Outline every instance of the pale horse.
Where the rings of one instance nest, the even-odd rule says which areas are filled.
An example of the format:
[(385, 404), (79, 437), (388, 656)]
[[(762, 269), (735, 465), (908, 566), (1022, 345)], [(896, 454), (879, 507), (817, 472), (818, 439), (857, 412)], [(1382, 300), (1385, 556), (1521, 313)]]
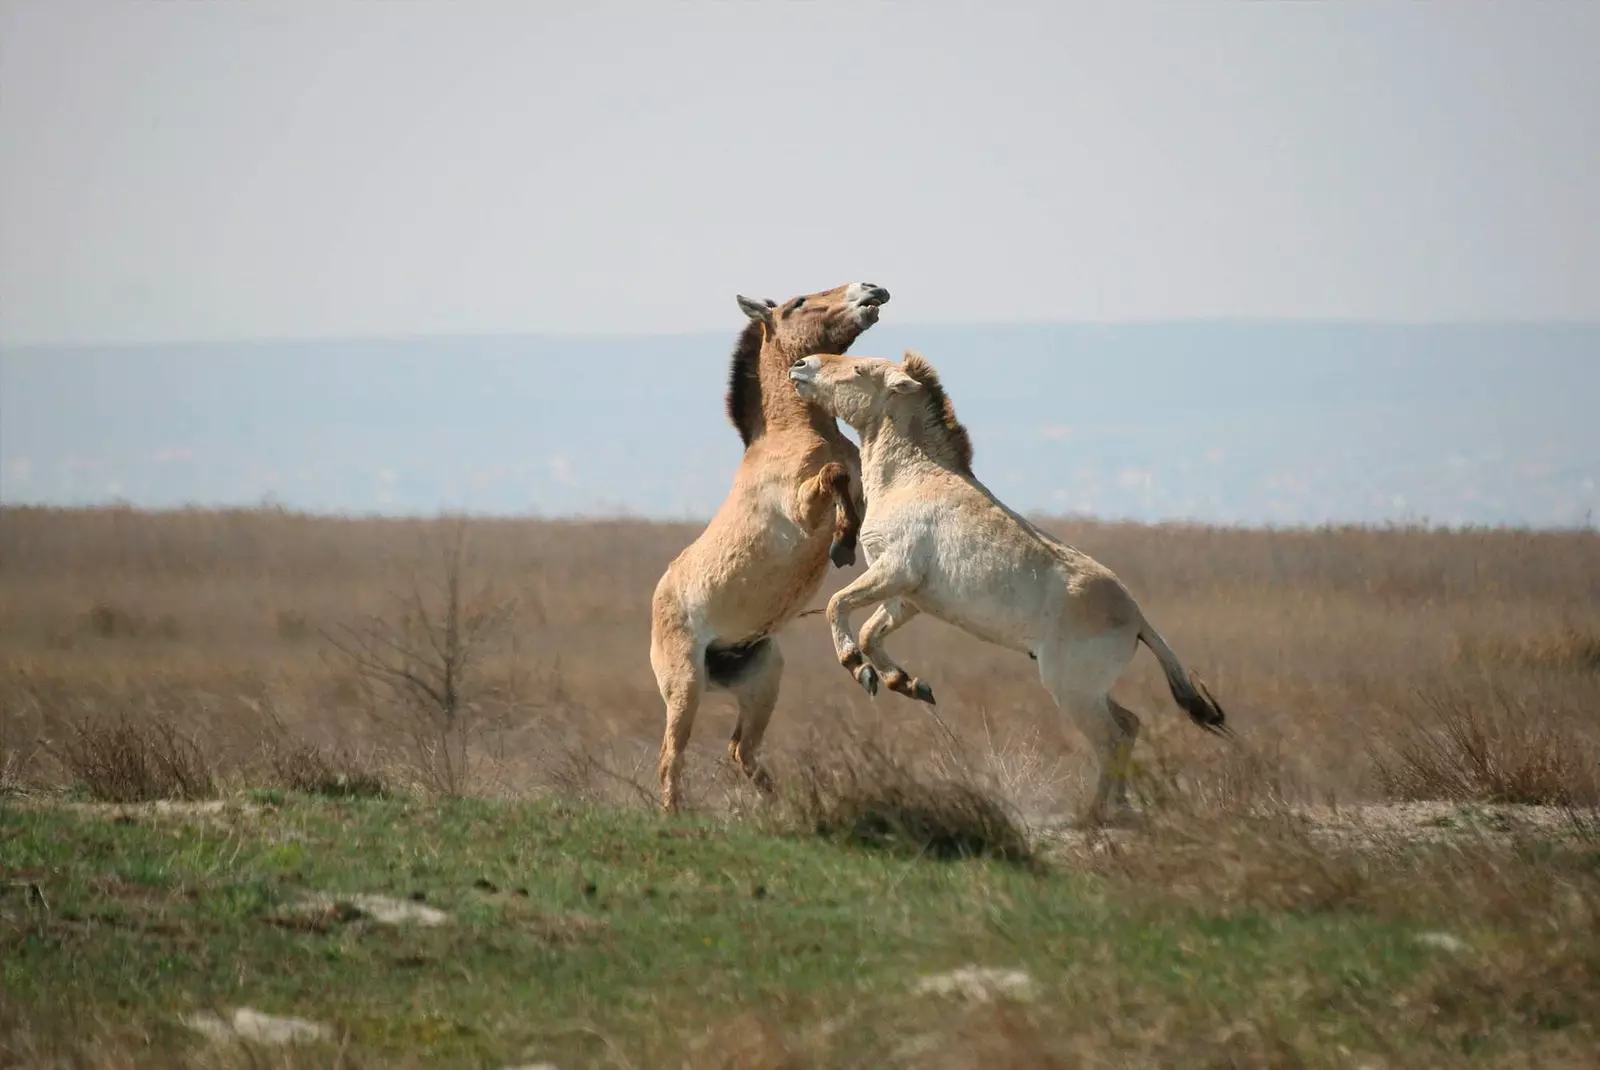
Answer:
[[(1231, 737), (1223, 711), (1198, 677), (1187, 671), (1112, 570), (1043, 531), (999, 501), (972, 473), (972, 445), (930, 363), (909, 350), (902, 362), (831, 354), (807, 356), (794, 362), (788, 373), (800, 395), (857, 430), (866, 505), (858, 540), (870, 567), (830, 598), (825, 613), (840, 662), (871, 696), (881, 682), (891, 690), (933, 704), (932, 689), (892, 661), (882, 645), (887, 636), (923, 611), (988, 642), (1035, 658), (1044, 687), (1092, 744), (1099, 776), (1086, 817), (1104, 819), (1108, 802), (1123, 816), (1128, 810), (1128, 762), (1141, 725), (1138, 717), (1109, 695), (1142, 641), (1158, 658), (1174, 698), (1198, 726)], [(881, 602), (860, 630), (859, 645), (849, 632), (851, 610)]]

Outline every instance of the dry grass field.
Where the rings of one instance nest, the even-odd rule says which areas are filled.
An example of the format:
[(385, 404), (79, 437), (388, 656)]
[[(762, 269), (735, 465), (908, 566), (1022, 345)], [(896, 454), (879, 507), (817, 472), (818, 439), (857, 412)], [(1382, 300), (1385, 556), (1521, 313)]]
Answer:
[[(339, 1047), (270, 1055), (270, 1065), (506, 1065), (537, 1049), (570, 1066), (1589, 1066), (1600, 1042), (1600, 768), (1600, 538), (1591, 532), (1376, 530), (1251, 531), (1050, 521), (1045, 526), (1117, 570), (1186, 663), (1203, 674), (1241, 737), (1236, 747), (1197, 731), (1173, 705), (1153, 659), (1142, 650), (1117, 697), (1145, 718), (1137, 769), (1147, 826), (1108, 834), (1059, 832), (1086, 792), (1087, 747), (1056, 714), (1030, 663), (923, 617), (891, 641), (898, 659), (936, 687), (936, 711), (889, 694), (870, 701), (835, 663), (821, 618), (801, 618), (783, 636), (788, 669), (766, 752), (803, 827), (855, 843), (837, 857), (802, 845), (723, 761), (732, 703), (713, 696), (695, 725), (685, 819), (650, 815), (662, 714), (647, 660), (649, 596), (662, 570), (697, 527), (624, 521), (330, 519), (264, 511), (146, 513), (5, 508), (0, 518), (0, 930), (13, 1009), (0, 1009), (0, 1065), (243, 1065), (149, 1025), (158, 1010), (95, 986), (108, 969), (136, 987), (181, 978), (159, 1007), (227, 994), (304, 1008), (312, 986), (382, 972), (371, 1005), (348, 1003)], [(1016, 852), (1055, 873), (1053, 885), (990, 862), (940, 864), (930, 857), (961, 837), (923, 836), (908, 860), (875, 861), (860, 817), (884, 782), (901, 803), (933, 784), (965, 784), (954, 825), (995, 801), (1024, 820)], [(420, 934), (408, 951), (375, 943), (357, 909), (283, 940), (286, 897), (314, 880), (422, 895), (458, 910), (484, 958)], [(884, 978), (1004, 952), (1051, 994), (1031, 1002), (973, 998), (960, 1013), (919, 1009)], [(566, 1026), (504, 1024), (527, 1007), (494, 1003), (530, 981), (502, 961), (510, 923)], [(54, 990), (101, 1015), (92, 1045), (42, 1012)], [(273, 987), (214, 958), (288, 955)], [(156, 798), (221, 800), (184, 834)], [(394, 974), (393, 961), (443, 971), (454, 954), (462, 992)], [(980, 853), (1016, 832), (986, 809), (966, 840)], [(614, 941), (601, 949), (531, 916), (529, 902)], [(209, 931), (227, 936), (173, 966), (172, 940)], [(712, 942), (721, 912), (748, 935), (733, 949)], [(681, 951), (686, 965), (652, 988), (653, 970)], [(245, 939), (239, 918), (271, 918), (279, 927)], [(816, 964), (793, 958), (815, 936)]]
[[(314, 518), (269, 511), (143, 513), (9, 508), (0, 513), (0, 707), (9, 762), (47, 771), (83, 719), (160, 716), (196, 737), (224, 769), (253, 760), (275, 725), (298, 741), (348, 749), (389, 768), (479, 793), (516, 793), (569, 781), (595, 765), (650, 789), (663, 716), (647, 660), (649, 596), (667, 561), (697, 533), (694, 525), (471, 519), (458, 534), (454, 521)], [(1467, 717), (1476, 728), (1504, 735), (1498, 759), (1529, 766), (1491, 774), (1537, 779), (1541, 756), (1591, 760), (1600, 727), (1600, 538), (1592, 533), (1338, 529), (1280, 532), (1049, 521), (1047, 527), (1117, 570), (1184, 659), (1208, 680), (1258, 761), (1268, 763), (1284, 790), (1318, 803), (1430, 792), (1403, 768), (1382, 777), (1385, 748)], [(1081, 798), (1087, 748), (1055, 712), (1030, 663), (925, 617), (895, 637), (897, 656), (936, 684), (939, 715), (893, 695), (868, 700), (834, 663), (823, 621), (808, 616), (783, 634), (788, 666), (768, 745), (777, 765), (813, 729), (843, 720), (913, 752), (960, 742), (1011, 772), (1028, 805), (1057, 811)], [(398, 629), (415, 594), (437, 613), (448, 553), (460, 533), (463, 610), (489, 615), (464, 701), (470, 732), (465, 779), (421, 750), (434, 728), (364, 690), (349, 652), (372, 616)], [(1182, 770), (1222, 760), (1218, 742), (1193, 730), (1172, 703), (1153, 659), (1142, 650), (1118, 698), (1145, 717), (1140, 759)], [(720, 806), (727, 783), (714, 774), (732, 724), (731, 701), (713, 696), (694, 727), (692, 800)], [(1575, 759), (1568, 787), (1590, 793)], [(817, 604), (849, 576), (835, 571)]]

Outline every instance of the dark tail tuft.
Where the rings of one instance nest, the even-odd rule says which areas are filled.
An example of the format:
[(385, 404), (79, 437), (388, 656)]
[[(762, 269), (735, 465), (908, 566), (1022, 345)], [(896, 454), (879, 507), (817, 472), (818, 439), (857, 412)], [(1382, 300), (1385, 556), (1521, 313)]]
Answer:
[(1185, 682), (1188, 686), (1180, 689), (1176, 684), (1172, 688), (1175, 699), (1197, 725), (1203, 729), (1230, 738), (1234, 736), (1233, 730), (1226, 724), (1226, 714), (1204, 683), (1192, 671)]
[(1229, 738), (1235, 738), (1233, 731), (1226, 723), (1226, 714), (1197, 675), (1185, 669), (1175, 654), (1155, 629), (1146, 624), (1138, 637), (1149, 646), (1161, 665), (1176, 703), (1187, 712), (1196, 725), (1207, 731)]
[(773, 641), (769, 635), (756, 639), (734, 644), (711, 644), (706, 651), (705, 659), (708, 682), (713, 686), (724, 688), (733, 687), (746, 680), (771, 647)]

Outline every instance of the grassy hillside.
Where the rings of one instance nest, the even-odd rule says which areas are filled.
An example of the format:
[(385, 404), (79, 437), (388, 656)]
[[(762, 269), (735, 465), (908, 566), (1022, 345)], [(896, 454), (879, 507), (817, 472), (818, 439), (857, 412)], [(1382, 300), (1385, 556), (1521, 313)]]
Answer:
[[(563, 1067), (1592, 1066), (1600, 977), (1594, 926), (1600, 904), (1599, 838), (1568, 833), (1499, 847), (1470, 835), (1457, 846), (1381, 856), (1318, 850), (1282, 821), (1239, 819), (1225, 827), (1168, 822), (1153, 831), (1162, 848), (1111, 846), (1030, 866), (990, 861), (944, 862), (841, 844), (762, 822), (661, 821), (649, 814), (548, 802), (329, 800), (259, 792), (196, 811), (14, 804), (0, 808), (7, 878), (23, 887), (0, 902), (5, 1007), (0, 1016), (0, 1059), (8, 1065), (229, 1065), (494, 1067), (547, 1061)], [(325, 1036), (277, 1052), (206, 1037), (180, 1021), (207, 1010), (226, 1020), (240, 1006), (325, 1027)], [(441, 915), (386, 924), (370, 894)], [(989, 980), (943, 977), (971, 967), (996, 971)]]

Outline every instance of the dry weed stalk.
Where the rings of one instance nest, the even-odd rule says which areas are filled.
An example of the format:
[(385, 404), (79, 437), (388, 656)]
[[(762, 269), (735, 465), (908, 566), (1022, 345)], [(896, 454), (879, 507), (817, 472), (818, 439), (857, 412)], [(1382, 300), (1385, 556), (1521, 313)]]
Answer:
[(519, 699), (515, 676), (506, 687), (489, 683), (480, 671), (482, 660), (506, 634), (515, 606), (514, 599), (498, 596), (488, 581), (469, 592), (466, 588), (465, 525), (459, 522), (441, 560), (438, 576), (429, 594), (414, 576), (409, 593), (395, 597), (398, 609), (396, 617), (370, 616), (359, 626), (342, 625), (337, 636), (323, 631), (324, 638), (345, 658), (357, 676), (369, 716), (404, 740), (408, 759), (428, 790), (451, 796), (466, 794), (487, 758), (492, 758), (495, 737), (503, 734)]

